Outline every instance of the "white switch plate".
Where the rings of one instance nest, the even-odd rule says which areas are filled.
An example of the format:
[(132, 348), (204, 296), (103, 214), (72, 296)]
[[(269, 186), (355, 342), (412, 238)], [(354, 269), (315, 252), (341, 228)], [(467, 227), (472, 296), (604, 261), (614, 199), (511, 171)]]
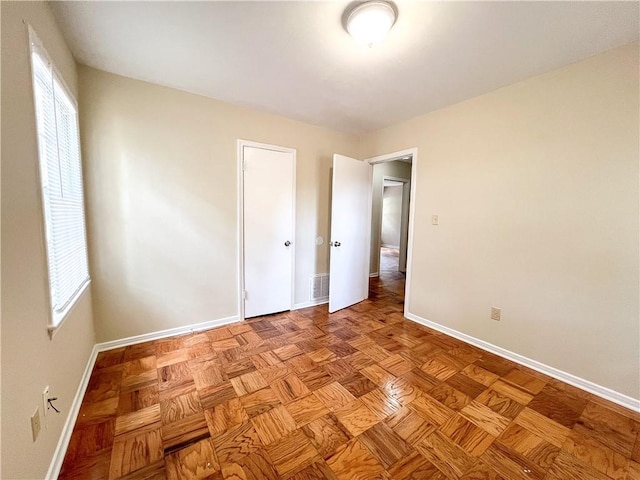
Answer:
[(501, 308), (496, 307), (492, 307), (491, 310), (491, 319), (496, 321), (500, 321), (501, 319)]
[(438, 215), (432, 215), (432, 225), (438, 225)]
[(45, 418), (45, 422), (48, 410), (48, 405), (49, 393), (50, 391), (49, 386), (46, 386), (42, 393), (43, 407), (43, 414)]

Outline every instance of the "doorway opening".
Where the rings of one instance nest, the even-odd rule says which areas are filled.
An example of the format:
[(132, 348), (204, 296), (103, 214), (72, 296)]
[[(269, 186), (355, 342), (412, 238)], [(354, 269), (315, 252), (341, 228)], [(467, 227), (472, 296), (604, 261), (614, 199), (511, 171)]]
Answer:
[(409, 215), (411, 166), (404, 161), (397, 160), (383, 164), (379, 164), (374, 167), (374, 183), (380, 173), (375, 170), (379, 169), (383, 172), (393, 169), (404, 177), (395, 177), (386, 175), (382, 175), (382, 191), (380, 197), (379, 243), (378, 241), (379, 250), (378, 271), (393, 269), (400, 272), (406, 272)]
[(369, 298), (384, 298), (386, 302), (405, 310), (410, 298), (409, 281), (410, 277), (414, 198), (412, 187), (414, 183), (417, 153), (415, 148), (376, 157), (367, 160), (373, 167), (372, 193), (371, 242)]

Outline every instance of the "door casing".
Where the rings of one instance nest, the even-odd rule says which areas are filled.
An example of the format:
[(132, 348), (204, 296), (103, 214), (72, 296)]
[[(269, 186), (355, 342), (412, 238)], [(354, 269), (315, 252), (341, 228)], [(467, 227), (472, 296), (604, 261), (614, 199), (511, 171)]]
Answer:
[(405, 317), (409, 310), (409, 304), (411, 296), (412, 260), (414, 230), (415, 204), (417, 185), (416, 179), (418, 159), (418, 147), (406, 149), (365, 159), (365, 161), (372, 165), (397, 160), (403, 157), (412, 156), (412, 161), (411, 165), (410, 196), (408, 230), (407, 252), (406, 273), (405, 293), (404, 304), (404, 311)]

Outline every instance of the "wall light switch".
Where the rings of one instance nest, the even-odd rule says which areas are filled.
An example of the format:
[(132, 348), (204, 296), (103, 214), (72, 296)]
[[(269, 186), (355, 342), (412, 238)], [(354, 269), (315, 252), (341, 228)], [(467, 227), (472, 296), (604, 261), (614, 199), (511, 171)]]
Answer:
[(45, 417), (45, 421), (46, 423), (46, 418), (49, 408), (48, 401), (50, 397), (50, 393), (49, 386), (46, 386), (43, 391), (42, 396), (43, 416)]
[(432, 215), (432, 225), (436, 225), (440, 224), (438, 222), (438, 215)]

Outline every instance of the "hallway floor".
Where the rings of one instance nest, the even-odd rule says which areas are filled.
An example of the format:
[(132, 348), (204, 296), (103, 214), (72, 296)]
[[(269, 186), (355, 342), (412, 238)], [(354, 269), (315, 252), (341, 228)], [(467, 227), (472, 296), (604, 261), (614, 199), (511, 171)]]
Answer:
[(638, 480), (640, 472), (640, 415), (403, 318), (404, 274), (384, 269), (380, 278), (372, 278), (370, 299), (329, 316), (326, 305), (258, 318), (204, 332), (130, 346), (99, 354), (59, 478), (66, 479), (371, 479)]
[(398, 272), (399, 250), (397, 249), (385, 247), (381, 247), (380, 252), (380, 269), (381, 273), (392, 272)]

